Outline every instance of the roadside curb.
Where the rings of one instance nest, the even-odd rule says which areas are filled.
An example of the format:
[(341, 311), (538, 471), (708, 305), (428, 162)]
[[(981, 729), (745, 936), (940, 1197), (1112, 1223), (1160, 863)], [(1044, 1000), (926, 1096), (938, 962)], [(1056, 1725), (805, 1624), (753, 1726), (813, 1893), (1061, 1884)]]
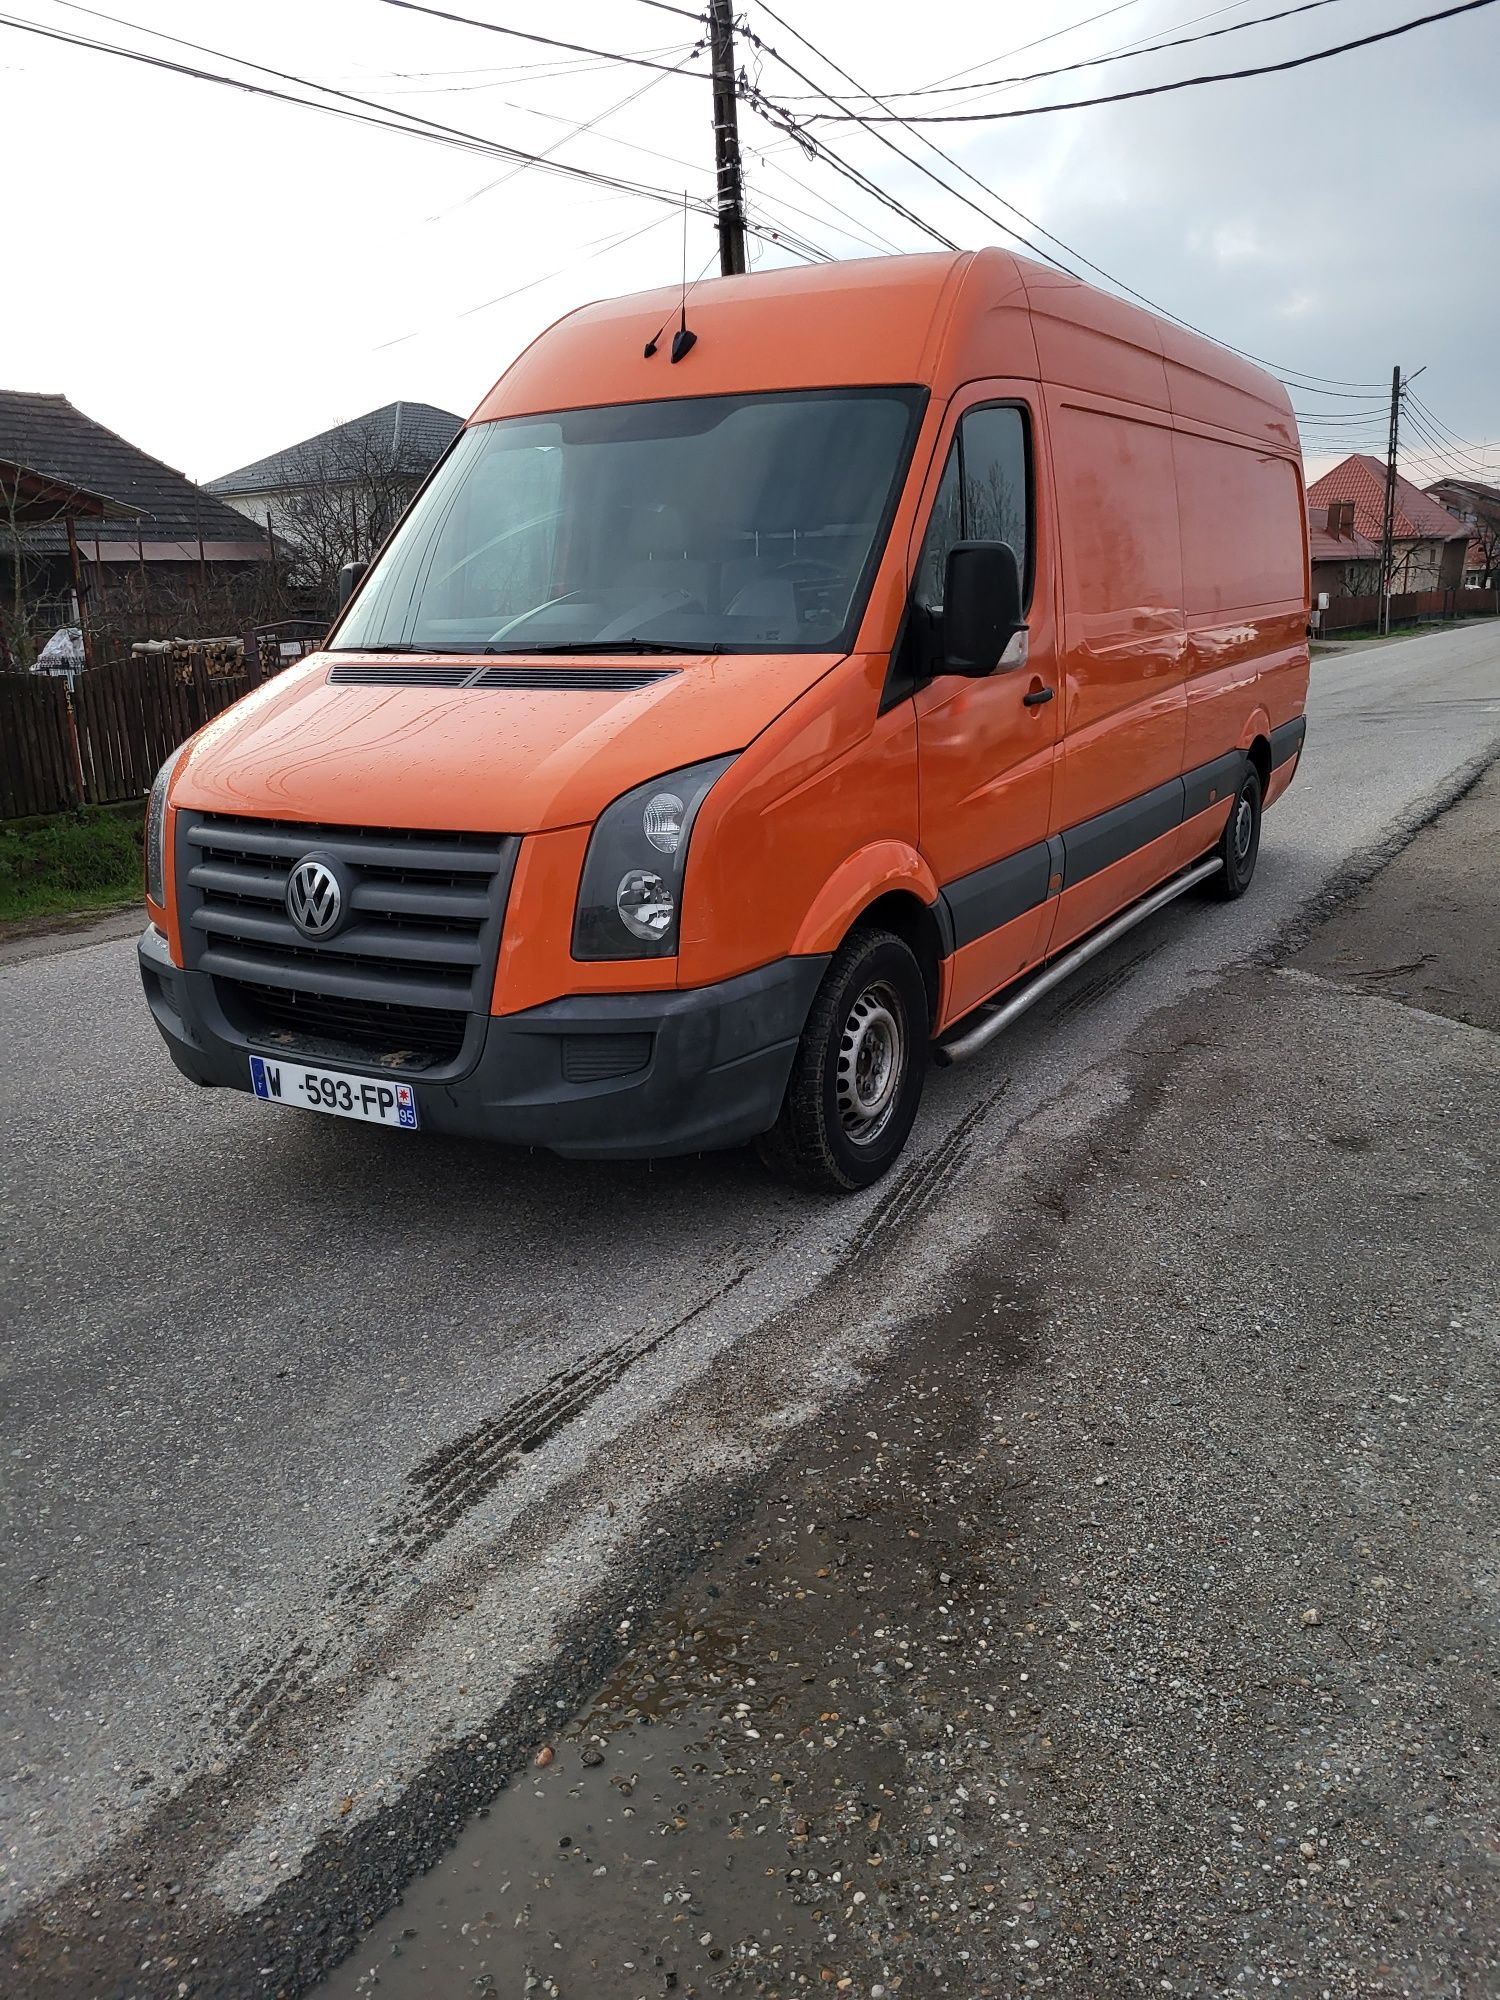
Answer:
[(143, 906), (135, 899), (131, 901), (73, 914), (9, 920), (0, 925), (0, 966), (71, 951), (94, 944), (130, 936), (143, 927), (145, 920)]
[(1466, 763), (1442, 785), (1420, 799), (1398, 819), (1382, 841), (1338, 868), (1318, 892), (1245, 962), (1252, 965), (1273, 967), (1305, 944), (1313, 932), (1403, 852), (1422, 831), (1458, 803), (1473, 789), (1500, 758), (1500, 737), (1496, 738), (1475, 758)]

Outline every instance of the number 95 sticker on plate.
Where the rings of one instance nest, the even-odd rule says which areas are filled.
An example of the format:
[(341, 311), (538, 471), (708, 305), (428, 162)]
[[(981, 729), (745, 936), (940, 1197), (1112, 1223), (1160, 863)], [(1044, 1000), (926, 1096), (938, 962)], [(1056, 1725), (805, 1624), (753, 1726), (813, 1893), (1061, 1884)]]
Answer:
[(250, 1056), (250, 1076), (255, 1095), (265, 1101), (414, 1130), (419, 1122), (413, 1087), (389, 1079), (326, 1071), (261, 1056)]

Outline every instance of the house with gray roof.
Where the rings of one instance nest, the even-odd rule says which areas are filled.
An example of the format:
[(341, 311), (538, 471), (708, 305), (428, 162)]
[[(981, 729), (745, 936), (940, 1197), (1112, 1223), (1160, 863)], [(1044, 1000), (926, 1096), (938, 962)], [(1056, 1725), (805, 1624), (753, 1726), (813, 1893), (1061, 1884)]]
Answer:
[[(236, 510), (177, 471), (77, 409), (64, 395), (0, 390), (0, 457), (61, 489), (108, 498), (101, 509), (60, 509), (55, 519), (35, 522), (24, 529), (32, 549), (67, 552), (66, 512), (94, 512), (95, 518), (76, 522), (81, 551), (88, 561), (149, 565), (209, 562), (259, 563), (268, 557), (267, 541)], [(0, 534), (9, 526), (0, 497)]]
[(458, 416), (425, 403), (400, 401), (367, 413), (207, 482), (207, 491), (280, 540), (308, 583), (328, 589), (343, 562), (369, 558), (463, 424)]
[(89, 616), (96, 631), (116, 628), (121, 641), (153, 635), (158, 626), (190, 631), (221, 622), (258, 595), (272, 556), (267, 536), (225, 502), (80, 410), (63, 394), (0, 390), (0, 572), (12, 622), (16, 604), (41, 635)]

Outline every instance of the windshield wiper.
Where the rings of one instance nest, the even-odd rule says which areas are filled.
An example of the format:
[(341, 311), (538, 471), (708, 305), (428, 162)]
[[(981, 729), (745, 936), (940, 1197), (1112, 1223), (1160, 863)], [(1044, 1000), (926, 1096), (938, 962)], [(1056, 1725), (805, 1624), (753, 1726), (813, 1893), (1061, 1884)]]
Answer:
[(661, 641), (644, 638), (505, 644), (488, 643), (482, 650), (487, 654), (544, 655), (581, 655), (614, 653), (691, 655), (720, 653), (725, 649), (718, 643), (691, 644)]
[(383, 642), (379, 643), (340, 646), (327, 649), (372, 654), (393, 654), (428, 653), (445, 649), (405, 642)]

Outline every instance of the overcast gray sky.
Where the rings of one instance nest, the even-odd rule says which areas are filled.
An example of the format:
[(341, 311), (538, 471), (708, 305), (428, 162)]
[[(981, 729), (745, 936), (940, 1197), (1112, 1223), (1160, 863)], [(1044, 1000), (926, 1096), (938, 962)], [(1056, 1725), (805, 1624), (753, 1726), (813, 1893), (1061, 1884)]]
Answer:
[[(0, 27), (0, 131), (5, 135), (8, 295), (0, 337), (0, 387), (52, 390), (198, 479), (208, 478), (385, 401), (418, 398), (467, 414), (522, 344), (572, 304), (675, 279), (682, 259), (681, 216), (641, 199), (152, 70)], [(1313, 472), (1351, 446), (1381, 451), (1390, 368), (1426, 366), (1415, 393), (1467, 448), (1442, 459), (1418, 436), (1403, 469), (1424, 482), (1450, 466), (1500, 479), (1500, 6), (1289, 74), (1009, 123), (924, 128), (964, 168), (1080, 253), (1190, 321), (1289, 370), (1387, 388), (1294, 400), (1297, 408), (1348, 420), (1307, 433)], [(712, 187), (707, 56), (687, 59), (682, 73), (589, 64), (529, 43), (362, 0), (97, 0), (114, 22), (55, 0), (0, 0), (0, 13), (214, 70), (233, 67), (140, 32), (153, 29), (525, 149), (699, 198)], [(965, 72), (1010, 76), (1280, 11), (1292, 0), (951, 0), (929, 7), (776, 0), (776, 12), (875, 91), (907, 90)], [(1431, 13), (1446, 0), (1329, 0), (1295, 17), (1181, 48), (942, 106), (1009, 109), (1283, 58)], [(840, 257), (931, 241), (745, 109), (741, 121), (752, 215)], [(669, 63), (688, 56), (695, 23), (648, 0), (577, 0), (565, 10), (506, 0), (445, 0), (453, 11)], [(820, 126), (832, 146), (960, 244), (1009, 239), (854, 125)], [(754, 0), (742, 18), (815, 81), (845, 87)], [(743, 50), (763, 90), (789, 103), (807, 88), (770, 55)], [(984, 207), (992, 201), (898, 127), (890, 135)], [(695, 273), (714, 252), (712, 223), (691, 216), (687, 260)], [(758, 263), (789, 261), (785, 248), (761, 243)]]

